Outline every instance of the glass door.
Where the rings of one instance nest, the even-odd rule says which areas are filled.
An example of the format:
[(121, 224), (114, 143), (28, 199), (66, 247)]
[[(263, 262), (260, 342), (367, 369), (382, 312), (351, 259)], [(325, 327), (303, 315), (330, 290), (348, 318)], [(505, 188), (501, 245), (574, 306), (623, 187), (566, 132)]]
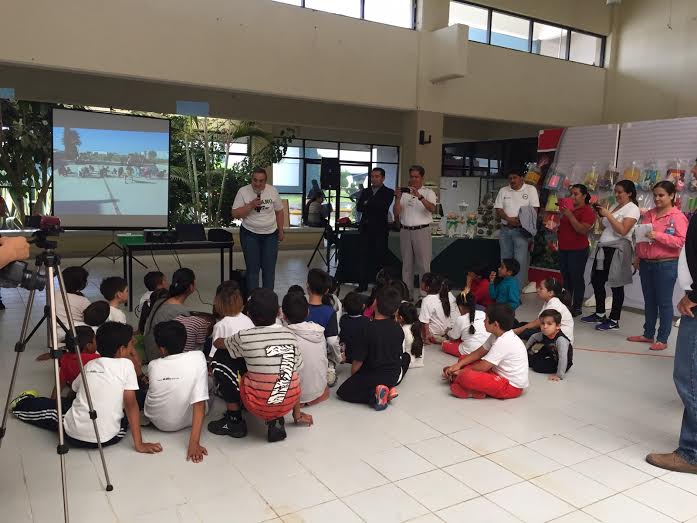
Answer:
[[(356, 202), (361, 188), (368, 186), (371, 166), (370, 162), (341, 162), (340, 167), (340, 209), (339, 214), (340, 218), (349, 217), (355, 224), (359, 219), (356, 209)], [(321, 162), (314, 160), (305, 160), (305, 177), (304, 202), (306, 203), (311, 192), (320, 187)], [(330, 223), (333, 227), (336, 219), (336, 191), (323, 190), (326, 197), (325, 202), (330, 203), (332, 208)]]

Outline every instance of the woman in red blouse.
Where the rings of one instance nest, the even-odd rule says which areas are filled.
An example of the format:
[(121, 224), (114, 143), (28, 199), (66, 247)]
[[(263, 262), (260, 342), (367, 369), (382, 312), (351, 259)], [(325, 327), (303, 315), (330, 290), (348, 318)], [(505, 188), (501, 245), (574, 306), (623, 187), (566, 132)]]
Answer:
[(572, 294), (572, 303), (571, 312), (574, 317), (580, 316), (582, 312), (582, 307), (585, 291), (585, 285), (584, 274), (589, 252), (589, 244), (588, 235), (596, 220), (596, 215), (590, 205), (590, 195), (586, 186), (582, 184), (571, 185), (571, 199), (573, 203), (573, 209), (565, 208), (561, 210), (561, 218), (557, 236), (559, 251), (560, 265), (564, 287)]

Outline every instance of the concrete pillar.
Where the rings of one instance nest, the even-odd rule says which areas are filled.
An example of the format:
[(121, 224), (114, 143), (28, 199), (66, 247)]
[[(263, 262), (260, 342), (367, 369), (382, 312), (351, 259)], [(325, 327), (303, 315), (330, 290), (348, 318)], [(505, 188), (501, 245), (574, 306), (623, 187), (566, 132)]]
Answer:
[[(426, 171), (425, 183), (433, 184), (438, 188), (440, 181), (442, 166), (443, 122), (444, 117), (442, 113), (422, 111), (413, 111), (405, 115), (403, 124), (401, 156), (400, 185), (405, 185), (408, 178), (408, 169), (410, 165), (417, 164), (422, 165)], [(423, 129), (425, 136), (425, 141), (431, 141), (426, 144), (419, 144), (419, 134)]]
[(433, 31), (448, 26), (449, 10), (450, 0), (421, 0), (417, 4), (416, 29), (422, 31)]

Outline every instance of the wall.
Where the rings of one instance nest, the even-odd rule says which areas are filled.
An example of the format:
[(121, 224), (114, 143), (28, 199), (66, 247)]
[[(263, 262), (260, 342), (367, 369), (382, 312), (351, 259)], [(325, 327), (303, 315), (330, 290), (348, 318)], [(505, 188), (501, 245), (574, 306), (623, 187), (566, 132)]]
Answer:
[[(671, 2), (651, 0), (626, 0), (614, 10), (612, 50), (606, 89), (604, 116), (605, 122), (617, 122), (694, 116), (697, 112), (697, 62), (694, 58), (697, 54), (697, 3), (693, 0), (675, 0)], [(669, 6), (672, 2), (672, 19), (669, 29)]]

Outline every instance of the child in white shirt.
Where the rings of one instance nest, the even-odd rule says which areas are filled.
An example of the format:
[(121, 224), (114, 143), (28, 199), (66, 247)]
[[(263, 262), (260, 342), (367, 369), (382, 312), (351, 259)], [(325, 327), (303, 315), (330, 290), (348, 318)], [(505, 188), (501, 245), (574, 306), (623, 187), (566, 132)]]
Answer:
[(402, 327), (404, 334), (404, 342), (403, 347), (404, 353), (410, 354), (411, 360), (408, 368), (419, 368), (424, 366), (423, 340), (421, 336), (421, 325), (418, 319), (418, 313), (416, 308), (411, 302), (402, 302), (397, 313), (397, 321)]
[(558, 311), (561, 316), (561, 329), (563, 333), (570, 341), (573, 345), (574, 339), (574, 322), (573, 317), (568, 307), (571, 303), (571, 297), (569, 292), (563, 288), (560, 282), (554, 278), (547, 278), (538, 284), (537, 295), (544, 302), (537, 319), (518, 327), (513, 331), (522, 339), (527, 340), (534, 334), (540, 332), (541, 321), (539, 315), (544, 311), (550, 309)]
[(454, 320), (459, 314), (454, 297), (449, 291), (449, 286), (447, 280), (441, 276), (433, 273), (425, 273), (422, 278), (421, 290), (428, 294), (422, 299), (419, 321), (423, 324), (423, 332), (422, 337), (425, 343), (439, 344), (446, 340), (446, 335), (453, 325)]
[(512, 399), (520, 396), (529, 385), (528, 368), (528, 355), (525, 345), (511, 329), (515, 320), (513, 309), (507, 303), (498, 303), (488, 306), (486, 313), (485, 328), (491, 335), (485, 344), (453, 365), (443, 368), (443, 377), (451, 382), (451, 391), (454, 396), (464, 399), (469, 398), (482, 399), (489, 396), (499, 399)]
[(111, 277), (105, 278), (100, 285), (100, 291), (110, 306), (110, 314), (107, 321), (113, 321), (121, 323), (127, 323), (127, 319), (125, 313), (118, 308), (129, 300), (129, 295), (127, 283), (122, 277)]
[[(92, 303), (81, 294), (87, 285), (88, 275), (88, 271), (82, 267), (75, 266), (71, 266), (64, 269), (61, 274), (64, 282), (68, 304), (73, 320), (77, 324), (84, 324), (83, 311)], [(68, 318), (63, 304), (63, 300), (57, 297), (56, 304), (56, 315), (63, 323), (67, 330), (69, 327)]]
[(485, 327), (485, 313), (476, 307), (476, 298), (473, 293), (469, 292), (465, 295), (461, 293), (456, 299), (456, 304), (461, 315), (455, 319), (453, 327), (447, 336), (453, 341), (444, 341), (442, 344), (443, 351), (458, 358), (470, 354), (485, 343), (490, 336)]
[[(223, 339), (234, 336), (237, 332), (248, 329), (253, 328), (254, 324), (249, 317), (242, 313), (244, 305), (242, 294), (238, 283), (231, 280), (225, 282), (218, 287), (214, 302), (214, 313), (221, 318), (213, 327), (212, 338), (213, 342), (218, 339)], [(209, 356), (213, 357), (216, 351), (215, 347), (212, 345)]]
[(147, 290), (141, 297), (135, 313), (139, 314), (142, 310), (144, 305), (149, 302), (151, 296), (154, 291), (160, 289), (168, 289), (169, 285), (165, 276), (161, 271), (149, 271), (144, 277), (144, 284)]

